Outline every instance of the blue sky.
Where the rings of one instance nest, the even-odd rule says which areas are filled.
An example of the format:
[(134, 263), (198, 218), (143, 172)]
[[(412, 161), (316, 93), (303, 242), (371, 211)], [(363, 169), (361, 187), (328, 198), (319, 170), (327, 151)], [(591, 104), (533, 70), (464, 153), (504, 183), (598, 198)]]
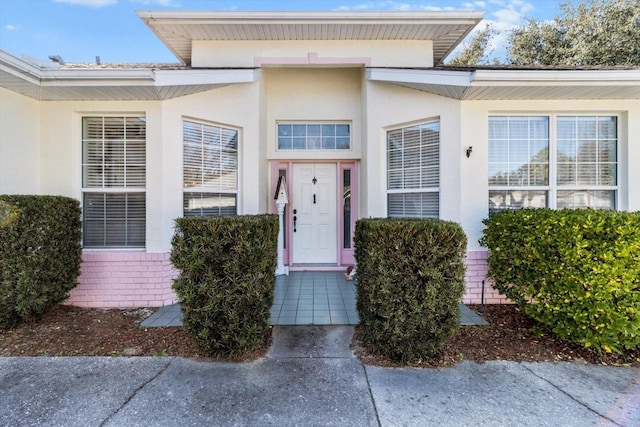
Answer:
[[(0, 0), (0, 49), (19, 57), (23, 54), (48, 62), (48, 55), (60, 55), (67, 62), (93, 62), (98, 54), (103, 63), (124, 62), (177, 62), (177, 60), (136, 15), (135, 10), (358, 10), (378, 11), (383, 10), (486, 10), (485, 20), (492, 23), (503, 31), (524, 23), (526, 18), (541, 20), (551, 20), (557, 13), (560, 0), (357, 0), (325, 0), (321, 1), (287, 0), (46, 0)], [(494, 55), (502, 54), (506, 35), (505, 31), (494, 42)]]

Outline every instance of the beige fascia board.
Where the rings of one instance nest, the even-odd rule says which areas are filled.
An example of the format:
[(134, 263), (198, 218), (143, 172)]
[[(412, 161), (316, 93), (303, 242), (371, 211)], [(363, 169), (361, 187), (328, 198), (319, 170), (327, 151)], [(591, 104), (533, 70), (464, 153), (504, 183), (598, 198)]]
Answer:
[(42, 75), (40, 86), (44, 88), (51, 87), (126, 87), (155, 87), (155, 76), (153, 71), (148, 69), (128, 70), (105, 70), (85, 69), (81, 70), (73, 69), (63, 69), (54, 71), (42, 70)]
[(257, 81), (259, 78), (257, 69), (249, 69), (207, 70), (155, 70), (155, 86), (162, 86), (199, 85), (210, 84), (226, 84), (249, 83)]
[(448, 86), (465, 87), (469, 87), (472, 76), (472, 71), (466, 71), (426, 70), (369, 68), (366, 72), (367, 79), (373, 81), (379, 81), (393, 83), (427, 84)]
[(607, 86), (614, 85), (629, 86), (640, 85), (640, 69), (635, 70), (476, 70), (473, 74), (471, 81), (471, 87), (484, 87), (499, 86), (503, 87), (514, 86), (569, 86), (573, 85)]
[(352, 23), (383, 24), (417, 23), (430, 24), (477, 24), (485, 15), (485, 11), (430, 11), (426, 12), (410, 11), (379, 11), (345, 12), (341, 11), (329, 12), (301, 11), (170, 11), (166, 10), (158, 11), (145, 10), (147, 11), (136, 11), (139, 17), (146, 22), (180, 24), (192, 23), (203, 24), (211, 23), (272, 24), (312, 23), (321, 22), (329, 24), (334, 23), (348, 24)]

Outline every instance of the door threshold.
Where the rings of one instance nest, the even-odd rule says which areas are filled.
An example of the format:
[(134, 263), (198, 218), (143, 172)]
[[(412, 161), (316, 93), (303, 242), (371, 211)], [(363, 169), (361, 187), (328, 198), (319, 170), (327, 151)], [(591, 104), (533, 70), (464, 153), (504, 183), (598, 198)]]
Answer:
[(289, 267), (289, 271), (341, 271), (345, 270), (345, 266), (338, 265), (337, 263), (320, 263), (322, 264), (314, 263), (300, 263), (296, 264), (291, 264)]

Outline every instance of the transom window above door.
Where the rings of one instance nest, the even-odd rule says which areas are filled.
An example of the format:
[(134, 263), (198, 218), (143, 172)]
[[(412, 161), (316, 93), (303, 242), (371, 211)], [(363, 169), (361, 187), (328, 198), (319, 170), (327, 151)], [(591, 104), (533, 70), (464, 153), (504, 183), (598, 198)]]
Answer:
[(350, 129), (350, 124), (346, 123), (278, 123), (278, 150), (347, 150), (351, 148)]

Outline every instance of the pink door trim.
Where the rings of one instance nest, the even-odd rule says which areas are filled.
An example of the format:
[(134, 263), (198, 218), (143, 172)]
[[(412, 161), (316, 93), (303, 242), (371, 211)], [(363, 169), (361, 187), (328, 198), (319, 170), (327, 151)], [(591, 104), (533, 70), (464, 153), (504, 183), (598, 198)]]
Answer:
[[(341, 160), (313, 160), (297, 161), (278, 160), (271, 163), (271, 192), (269, 196), (271, 197), (271, 212), (277, 212), (277, 208), (273, 196), (278, 180), (280, 170), (284, 170), (287, 178), (287, 190), (288, 194), (292, 194), (292, 167), (294, 163), (336, 163), (337, 183), (337, 190), (336, 194), (337, 202), (337, 252), (338, 266), (355, 265), (353, 242), (351, 244), (351, 248), (347, 249), (343, 248), (343, 243), (344, 221), (343, 216), (344, 206), (344, 183), (343, 178), (345, 170), (351, 170), (351, 232), (353, 236), (357, 215), (358, 186), (357, 175), (357, 162), (352, 160), (347, 161)], [(285, 211), (285, 240), (284, 261), (285, 265), (291, 265), (292, 231), (292, 211), (291, 204), (288, 204)]]

